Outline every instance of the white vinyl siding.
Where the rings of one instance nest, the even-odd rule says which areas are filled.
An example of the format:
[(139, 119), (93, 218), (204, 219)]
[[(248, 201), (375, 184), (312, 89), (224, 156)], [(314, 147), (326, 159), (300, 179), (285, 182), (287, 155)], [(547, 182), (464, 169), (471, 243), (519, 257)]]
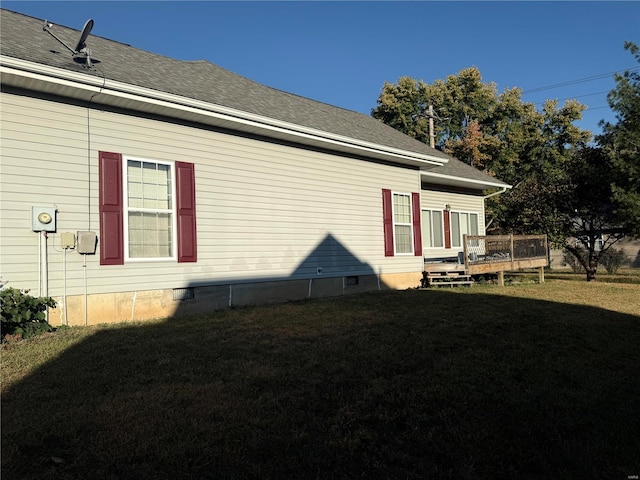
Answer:
[[(31, 205), (58, 205), (57, 232), (49, 235), (49, 294), (61, 295), (65, 285), (69, 296), (84, 293), (84, 272), (87, 274), (87, 293), (108, 293), (242, 282), (316, 278), (319, 266), (325, 276), (422, 272), (422, 257), (407, 255), (384, 258), (383, 212), (380, 191), (386, 187), (402, 193), (419, 190), (419, 174), (416, 170), (356, 159), (157, 120), (8, 93), (3, 93), (0, 146), (2, 211), (0, 246), (2, 280), (18, 288), (30, 288), (37, 293), (39, 235), (31, 231)], [(84, 257), (72, 250), (66, 252), (66, 276), (60, 238), (62, 232), (99, 231), (98, 190), (98, 151), (117, 152), (130, 159), (145, 159), (170, 164), (178, 160), (195, 164), (198, 263), (159, 261), (127, 262), (123, 265), (100, 266), (98, 254)]]

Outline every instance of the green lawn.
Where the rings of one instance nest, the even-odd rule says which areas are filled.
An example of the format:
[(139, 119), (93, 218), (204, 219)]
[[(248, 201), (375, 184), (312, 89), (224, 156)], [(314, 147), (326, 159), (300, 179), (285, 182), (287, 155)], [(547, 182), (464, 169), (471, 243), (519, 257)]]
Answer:
[(377, 293), (218, 312), (203, 317), (104, 327), (74, 328), (26, 341), (4, 344), (2, 354), (2, 479), (355, 479), (538, 479), (542, 478), (623, 479), (640, 473), (640, 284), (549, 279), (543, 286), (524, 282), (515, 285)]

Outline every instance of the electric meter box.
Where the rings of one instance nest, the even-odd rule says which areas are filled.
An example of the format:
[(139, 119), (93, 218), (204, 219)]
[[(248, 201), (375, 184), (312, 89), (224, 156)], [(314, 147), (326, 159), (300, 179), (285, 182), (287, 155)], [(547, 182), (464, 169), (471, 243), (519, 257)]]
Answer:
[(71, 232), (63, 232), (60, 236), (60, 246), (64, 249), (71, 249), (75, 248), (75, 236), (76, 235)]
[(57, 212), (56, 207), (50, 206), (32, 206), (32, 231), (37, 232), (56, 232), (56, 217)]
[(77, 231), (77, 242), (76, 247), (78, 254), (95, 254), (96, 250), (97, 240), (97, 233), (90, 231)]

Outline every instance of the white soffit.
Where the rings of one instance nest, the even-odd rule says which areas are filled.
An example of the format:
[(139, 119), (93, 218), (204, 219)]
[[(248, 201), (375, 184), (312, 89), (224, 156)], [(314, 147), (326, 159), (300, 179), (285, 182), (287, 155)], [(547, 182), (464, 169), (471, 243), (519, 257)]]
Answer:
[(438, 185), (459, 187), (468, 188), (478, 188), (482, 189), (495, 188), (511, 188), (511, 186), (499, 181), (482, 180), (459, 177), (437, 173), (433, 171), (427, 171), (421, 170), (421, 177), (423, 181)]

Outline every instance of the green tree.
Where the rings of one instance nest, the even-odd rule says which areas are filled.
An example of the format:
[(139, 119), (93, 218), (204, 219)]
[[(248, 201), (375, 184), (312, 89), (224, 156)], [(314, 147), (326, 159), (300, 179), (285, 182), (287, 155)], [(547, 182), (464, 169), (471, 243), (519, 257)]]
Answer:
[(614, 194), (614, 184), (618, 174), (610, 157), (600, 147), (585, 147), (574, 153), (565, 167), (568, 190), (564, 196), (554, 199), (560, 208), (561, 230), (564, 249), (572, 254), (585, 270), (587, 281), (595, 279), (598, 266), (614, 249), (614, 245), (628, 234), (628, 229), (620, 212), (619, 204)]
[(483, 83), (478, 68), (473, 67), (462, 70), (456, 75), (450, 75), (444, 80), (436, 80), (431, 86), (421, 80), (416, 80), (409, 77), (401, 77), (394, 85), (385, 81), (376, 106), (372, 111), (372, 116), (397, 129), (425, 143), (429, 143), (428, 114), (429, 105), (433, 106), (440, 120), (435, 123), (436, 144), (442, 149), (446, 141), (454, 141), (463, 138), (467, 127), (474, 121), (479, 125), (489, 118), (498, 101), (496, 85)]
[(520, 88), (509, 88), (498, 94), (495, 83), (484, 83), (478, 68), (471, 67), (430, 84), (403, 76), (396, 84), (385, 83), (372, 116), (426, 143), (429, 139), (427, 108), (432, 105), (438, 116), (435, 124), (436, 146), (462, 161), (515, 186), (510, 192), (489, 199), (486, 210), (492, 217), (485, 220), (496, 232), (533, 233), (550, 233), (553, 239), (562, 240), (561, 231), (554, 217), (557, 213), (556, 206), (548, 198), (566, 189), (563, 179), (563, 163), (567, 161), (572, 150), (590, 140), (591, 134), (574, 126), (585, 107), (575, 101), (568, 101), (560, 107), (556, 101), (548, 101), (539, 112), (534, 104), (522, 101)]
[(424, 143), (429, 143), (429, 137), (428, 122), (425, 116), (428, 106), (428, 85), (421, 80), (417, 81), (407, 76), (401, 78), (394, 84), (385, 82), (378, 100), (378, 106), (372, 111), (372, 115), (386, 124)]
[[(640, 237), (640, 73), (629, 70), (615, 75), (616, 87), (609, 93), (608, 98), (609, 105), (616, 115), (617, 124), (601, 122), (604, 133), (597, 138), (598, 142), (612, 161), (613, 166), (619, 173), (618, 177), (613, 181), (613, 193), (618, 205), (620, 217), (624, 219), (630, 236)], [(631, 42), (625, 42), (625, 48), (635, 57), (636, 61), (640, 64), (640, 50), (637, 45)]]

